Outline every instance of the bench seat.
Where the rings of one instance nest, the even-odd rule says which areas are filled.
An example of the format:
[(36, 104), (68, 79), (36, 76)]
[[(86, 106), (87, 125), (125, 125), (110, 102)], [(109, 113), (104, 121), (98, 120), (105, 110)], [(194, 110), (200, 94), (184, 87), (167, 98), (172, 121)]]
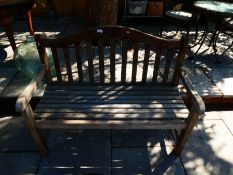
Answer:
[[(189, 112), (182, 99), (176, 86), (101, 86), (97, 86), (59, 85), (57, 86), (48, 86), (45, 91), (44, 95), (35, 109), (36, 117), (40, 127), (45, 128), (53, 123), (60, 123), (64, 120), (73, 120), (72, 123), (67, 122), (67, 125), (77, 125), (81, 127), (85, 125), (90, 125), (93, 120), (100, 122), (92, 123), (93, 127), (86, 127), (92, 129), (94, 126), (99, 127), (98, 125), (104, 123), (109, 126), (102, 127), (105, 128), (123, 128), (122, 123), (124, 120), (128, 126), (130, 122), (135, 123), (127, 128), (137, 129), (144, 128), (147, 126), (150, 128), (156, 124), (152, 121), (159, 120), (158, 125), (167, 121), (164, 120), (174, 120), (174, 129), (180, 129), (185, 127), (184, 120), (188, 115)], [(141, 127), (136, 125), (135, 122), (142, 126), (142, 121), (147, 123), (146, 126)], [(58, 125), (59, 128), (64, 127), (64, 128), (69, 127), (64, 125)], [(158, 128), (166, 128), (168, 127), (163, 125)], [(147, 124), (151, 122), (151, 126)], [(81, 122), (86, 121), (85, 124)], [(78, 120), (80, 121), (73, 121)]]

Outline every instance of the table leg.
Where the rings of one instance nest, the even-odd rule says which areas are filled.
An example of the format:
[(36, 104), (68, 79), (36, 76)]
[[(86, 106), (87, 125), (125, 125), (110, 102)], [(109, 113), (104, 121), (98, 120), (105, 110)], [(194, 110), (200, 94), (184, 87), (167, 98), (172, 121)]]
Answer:
[(220, 31), (217, 32), (216, 30), (215, 37), (213, 40), (213, 44), (212, 47), (214, 51), (215, 58), (216, 64), (220, 64), (221, 62), (222, 61), (218, 60), (217, 55), (217, 50), (218, 52), (217, 46), (217, 42), (220, 32)]
[[(196, 31), (195, 36), (195, 42), (193, 46), (189, 46), (189, 48), (192, 48), (198, 45), (199, 43), (199, 46), (195, 53), (193, 55), (189, 56), (189, 59), (193, 59), (197, 54), (203, 45), (206, 39), (208, 32), (209, 24), (209, 20), (207, 14), (203, 13), (200, 13), (195, 15), (198, 15), (195, 18)], [(200, 39), (196, 42), (198, 33), (199, 23), (200, 18), (202, 14), (204, 15), (205, 23), (203, 24), (205, 24), (203, 33)]]
[(2, 25), (5, 30), (7, 36), (9, 40), (11, 46), (14, 51), (15, 51), (16, 47), (16, 45), (13, 34), (12, 27), (13, 18), (9, 17), (11, 18), (5, 18), (0, 20), (0, 24)]
[(32, 10), (30, 9), (27, 13), (26, 15), (27, 19), (27, 26), (30, 34), (33, 35), (34, 35), (34, 33), (32, 23)]
[(208, 46), (209, 47), (213, 44), (216, 37), (217, 31), (217, 27), (215, 27), (215, 31), (214, 31), (209, 43)]
[(216, 64), (220, 64), (221, 62), (222, 61), (218, 60), (217, 55), (217, 50), (218, 52), (217, 47), (217, 41), (222, 27), (221, 26), (221, 17), (218, 17), (217, 22), (215, 28), (215, 30), (212, 37), (211, 38), (210, 42), (208, 46), (209, 47), (211, 47), (211, 44), (214, 51), (215, 58)]

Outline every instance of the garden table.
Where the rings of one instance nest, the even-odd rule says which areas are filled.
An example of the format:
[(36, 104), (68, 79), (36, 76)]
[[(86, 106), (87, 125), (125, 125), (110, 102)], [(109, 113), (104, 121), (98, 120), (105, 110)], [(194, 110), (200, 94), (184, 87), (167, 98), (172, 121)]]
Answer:
[[(217, 51), (216, 45), (217, 39), (217, 34), (216, 36), (217, 30), (221, 22), (225, 17), (233, 16), (233, 3), (224, 2), (218, 1), (214, 1), (208, 0), (206, 1), (196, 1), (194, 4), (194, 6), (199, 13), (207, 14), (205, 15), (208, 16), (212, 15), (216, 18), (215, 19), (216, 24), (215, 29), (210, 41), (209, 46), (209, 47), (212, 45), (217, 63), (220, 63), (217, 59), (216, 55)], [(206, 37), (204, 37), (203, 40), (204, 41)], [(204, 43), (203, 41), (202, 44)]]
[(0, 25), (5, 29), (6, 33), (7, 36), (14, 51), (16, 48), (16, 46), (15, 41), (13, 35), (12, 27), (12, 23), (15, 17), (21, 15), (21, 14), (26, 12), (27, 22), (28, 29), (30, 33), (30, 34), (34, 34), (32, 26), (31, 14), (31, 10), (34, 4), (34, 1), (32, 0), (1, 0), (0, 5)]

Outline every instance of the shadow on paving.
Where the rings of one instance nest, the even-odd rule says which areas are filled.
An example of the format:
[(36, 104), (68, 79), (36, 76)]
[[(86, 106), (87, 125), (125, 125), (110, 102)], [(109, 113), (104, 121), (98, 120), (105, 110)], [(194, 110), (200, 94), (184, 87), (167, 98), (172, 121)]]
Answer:
[[(52, 131), (48, 142), (49, 152), (48, 156), (42, 158), (38, 170), (38, 174), (113, 174), (164, 174), (165, 171), (168, 174), (184, 174), (183, 167), (179, 157), (171, 155), (171, 146), (166, 146), (165, 141), (161, 139), (162, 133), (154, 130), (149, 131), (145, 131), (137, 137), (137, 141), (127, 136), (135, 135), (141, 131), (137, 130), (128, 131), (122, 130), (77, 130), (73, 131)], [(133, 140), (133, 143), (128, 141), (128, 139)], [(125, 136), (121, 134), (125, 132)]]
[(228, 129), (222, 120), (212, 120), (206, 119), (208, 120), (199, 121), (196, 126), (192, 132), (191, 136), (182, 153), (181, 154), (181, 158), (183, 162), (187, 174), (208, 174), (215, 175), (224, 174), (229, 175), (233, 173), (233, 160), (230, 155), (233, 153), (232, 148), (233, 144), (232, 140), (232, 136)]
[(199, 121), (181, 155), (181, 157), (175, 156), (171, 153), (174, 142), (169, 132), (154, 130), (88, 130), (62, 131), (52, 131), (47, 141), (49, 149), (49, 153), (47, 157), (40, 157), (36, 150), (34, 143), (29, 134), (21, 117), (1, 118), (0, 127), (1, 135), (0, 139), (1, 143), (0, 164), (1, 171), (6, 175), (12, 175), (18, 172), (23, 174), (27, 173), (38, 174), (124, 174), (154, 174), (152, 175), (173, 174), (181, 175), (184, 174), (207, 174), (216, 175), (220, 174), (229, 175), (233, 172), (232, 166), (233, 162), (232, 157), (232, 136), (221, 119), (216, 118), (213, 120), (209, 120), (216, 114), (208, 113), (208, 118)]

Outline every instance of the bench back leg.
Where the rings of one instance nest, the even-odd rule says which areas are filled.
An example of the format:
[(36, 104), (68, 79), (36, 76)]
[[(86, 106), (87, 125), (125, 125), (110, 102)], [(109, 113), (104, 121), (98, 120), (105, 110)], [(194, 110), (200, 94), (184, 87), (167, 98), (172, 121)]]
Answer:
[(42, 156), (46, 156), (48, 154), (48, 150), (46, 145), (38, 131), (36, 127), (35, 126), (35, 114), (34, 114), (30, 105), (31, 104), (28, 104), (24, 111), (23, 110), (22, 115), (25, 119), (27, 126), (28, 127), (35, 142)]

